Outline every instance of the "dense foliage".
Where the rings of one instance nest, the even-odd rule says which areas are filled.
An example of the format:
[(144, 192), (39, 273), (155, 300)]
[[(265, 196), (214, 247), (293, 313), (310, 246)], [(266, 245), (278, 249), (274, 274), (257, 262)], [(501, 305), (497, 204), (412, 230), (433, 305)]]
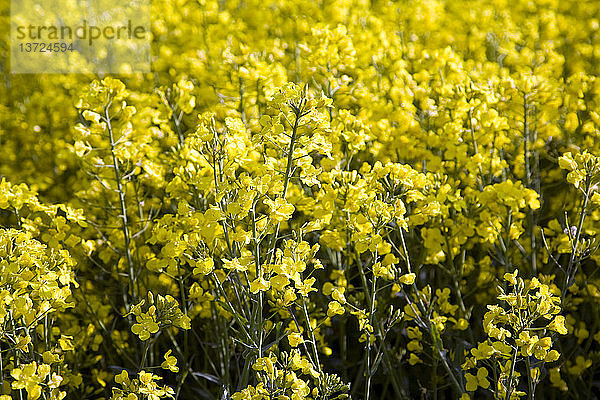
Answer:
[[(7, 35), (0, 42), (0, 100), (0, 399), (270, 399), (287, 400), (320, 399), (587, 399), (600, 397), (600, 252), (600, 78), (600, 8), (595, 1), (524, 0), (292, 1), (152, 0), (153, 73), (108, 76), (9, 74)], [(1, 19), (4, 35), (9, 25), (8, 1), (3, 1)]]

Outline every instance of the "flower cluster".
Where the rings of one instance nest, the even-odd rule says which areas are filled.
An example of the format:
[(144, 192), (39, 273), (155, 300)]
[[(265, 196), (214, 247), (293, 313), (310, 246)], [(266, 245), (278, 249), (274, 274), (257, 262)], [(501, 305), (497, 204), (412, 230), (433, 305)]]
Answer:
[(476, 391), (478, 387), (494, 390), (499, 398), (519, 398), (527, 393), (517, 390), (520, 373), (516, 369), (516, 364), (522, 361), (526, 368), (530, 391), (535, 389), (540, 380), (540, 368), (559, 359), (560, 355), (558, 351), (552, 349), (554, 332), (566, 336), (565, 316), (559, 315), (561, 309), (557, 286), (542, 283), (535, 277), (528, 281), (523, 281), (516, 270), (512, 273), (505, 273), (504, 279), (508, 284), (510, 291), (506, 292), (500, 285), (498, 299), (507, 306), (488, 305), (488, 312), (484, 315), (483, 327), (488, 338), (471, 349), (462, 369), (469, 370), (483, 364), (492, 369), (497, 377), (496, 387), (490, 388), (490, 383), (487, 377), (489, 373), (485, 366), (480, 366), (475, 375), (466, 372), (466, 390), (471, 392)]
[[(600, 360), (600, 276), (600, 141), (599, 16), (594, 2), (558, 1), (365, 1), (151, 1), (152, 72), (110, 76), (9, 74), (5, 52), (0, 53), (0, 303), (0, 399), (126, 399), (195, 398), (296, 400), (450, 398), (591, 398), (597, 389)], [(7, 3), (0, 5), (0, 26), (9, 27)], [(0, 48), (8, 48), (8, 32), (0, 38)]]

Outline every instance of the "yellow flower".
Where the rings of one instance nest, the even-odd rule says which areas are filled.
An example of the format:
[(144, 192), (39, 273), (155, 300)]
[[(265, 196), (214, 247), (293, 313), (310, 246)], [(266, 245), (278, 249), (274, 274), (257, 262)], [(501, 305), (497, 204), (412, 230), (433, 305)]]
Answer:
[(26, 389), (28, 394), (28, 398), (35, 400), (41, 396), (41, 389), (40, 384), (47, 374), (47, 370), (43, 375), (42, 371), (37, 371), (38, 367), (35, 361), (29, 364), (26, 364), (19, 368), (16, 368), (11, 371), (11, 376), (16, 380), (12, 382), (12, 389)]
[(456, 329), (464, 331), (465, 330), (469, 327), (469, 322), (464, 318), (459, 318), (455, 325), (454, 326)]
[(293, 333), (288, 334), (287, 339), (288, 337), (288, 341), (291, 347), (296, 347), (301, 343), (303, 343), (303, 338), (301, 334), (296, 332), (291, 332)]
[(592, 360), (586, 358), (582, 356), (577, 356), (575, 359), (575, 363), (568, 362), (567, 367), (567, 371), (569, 374), (578, 376), (582, 374), (585, 370), (592, 366)]
[(504, 280), (509, 282), (513, 285), (517, 285), (516, 278), (518, 274), (518, 270), (515, 270), (512, 274), (510, 273), (505, 273), (503, 279), (504, 277)]
[(116, 383), (118, 383), (122, 385), (124, 384), (128, 384), (130, 382), (127, 370), (122, 370), (120, 374), (116, 375), (115, 375), (114, 379)]
[(173, 350), (168, 350), (166, 354), (164, 355), (165, 361), (164, 360), (161, 364), (162, 369), (167, 369), (173, 372), (177, 372), (180, 370), (179, 369), (176, 364), (177, 364), (177, 358), (173, 356), (170, 355), (172, 351)]
[(399, 282), (406, 285), (411, 285), (414, 283), (416, 276), (414, 273), (410, 273), (402, 275), (398, 278)]
[(239, 258), (235, 258), (231, 260), (223, 259), (223, 264), (224, 268), (225, 268), (237, 271), (243, 272), (248, 270), (248, 265), (244, 264), (241, 263)]
[(306, 297), (309, 293), (313, 291), (317, 292), (317, 289), (312, 287), (312, 286), (316, 280), (317, 279), (313, 277), (311, 278), (305, 279), (301, 281), (297, 281), (295, 282), (295, 286), (298, 291), (302, 296)]
[(553, 387), (555, 387), (562, 391), (567, 391), (568, 387), (566, 383), (561, 377), (560, 372), (560, 367), (550, 368), (549, 373), (550, 381)]
[(409, 359), (408, 361), (410, 365), (414, 365), (419, 364), (423, 362), (416, 354), (412, 353), (410, 353)]
[(417, 353), (421, 352), (423, 349), (423, 347), (421, 343), (417, 340), (411, 340), (407, 345), (407, 350)]
[(279, 291), (284, 291), (286, 286), (290, 284), (290, 280), (289, 279), (286, 275), (282, 274), (278, 274), (270, 278), (270, 285)]
[(550, 350), (546, 355), (544, 359), (544, 362), (552, 362), (558, 360), (558, 359), (560, 356), (559, 352), (555, 350)]
[(475, 391), (479, 387), (486, 389), (491, 385), (487, 378), (488, 374), (487, 368), (482, 367), (477, 370), (477, 375), (475, 376), (469, 373), (465, 373), (466, 383), (466, 387), (465, 385), (467, 391)]
[(548, 329), (559, 333), (563, 335), (567, 335), (568, 331), (565, 325), (565, 317), (557, 314), (548, 326)]
[(132, 325), (131, 329), (133, 333), (139, 336), (140, 340), (144, 341), (150, 338), (151, 334), (158, 332), (159, 326), (155, 320), (154, 316), (142, 313), (142, 314), (136, 316), (137, 323)]
[(261, 277), (254, 280), (249, 283), (249, 287), (251, 292), (253, 293), (257, 293), (260, 291), (265, 291), (269, 289), (272, 283), (268, 281)]
[(331, 301), (328, 306), (327, 314), (330, 318), (336, 315), (340, 315), (344, 314), (344, 309), (340, 303), (336, 301)]
[(214, 265), (213, 259), (211, 257), (207, 257), (200, 261), (199, 261), (195, 264), (195, 268), (193, 270), (193, 274), (196, 275), (200, 274), (202, 275), (206, 275), (213, 271)]
[(493, 355), (495, 351), (494, 348), (485, 342), (479, 344), (477, 348), (475, 348), (471, 349), (471, 354), (478, 360), (484, 360), (489, 358)]
[(271, 216), (276, 222), (280, 222), (288, 220), (291, 216), (295, 209), (293, 205), (288, 203), (282, 197), (277, 197), (275, 201), (268, 199), (264, 200), (265, 205), (269, 206), (271, 212)]

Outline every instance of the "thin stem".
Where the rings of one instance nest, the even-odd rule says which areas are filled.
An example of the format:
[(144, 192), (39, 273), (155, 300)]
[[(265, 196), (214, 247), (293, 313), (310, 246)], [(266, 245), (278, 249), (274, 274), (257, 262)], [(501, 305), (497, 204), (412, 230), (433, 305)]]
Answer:
[[(393, 373), (394, 369), (391, 356), (389, 353), (389, 349), (382, 342), (381, 347), (383, 351), (384, 362), (389, 372), (393, 387), (397, 395), (402, 399), (406, 399), (408, 398), (402, 387), (398, 381), (398, 377)], [(360, 278), (365, 291), (365, 293), (370, 304), (373, 304), (374, 298), (374, 294), (369, 289), (368, 283), (364, 269), (360, 260), (360, 256), (355, 249), (354, 255), (359, 271)], [(374, 317), (375, 322), (374, 326), (377, 330), (378, 334), (383, 338), (385, 337), (384, 332), (383, 324), (375, 314)], [(367, 375), (367, 379), (370, 379), (370, 371), (366, 370)], [(366, 346), (369, 353), (370, 342)]]
[(530, 400), (534, 400), (535, 396), (533, 381), (531, 371), (531, 364), (528, 356), (525, 359), (527, 368), (528, 388), (529, 389), (528, 398)]
[[(107, 124), (110, 142), (110, 149), (112, 157), (120, 203), (121, 211), (122, 226), (125, 242), (125, 249), (129, 270), (129, 285), (133, 303), (137, 305), (137, 293), (135, 285), (135, 280), (136, 282), (134, 267), (130, 247), (130, 236), (128, 224), (127, 211), (125, 196), (121, 180), (121, 175), (118, 161), (115, 150), (115, 145), (111, 121), (109, 114), (110, 102), (104, 108), (104, 119)], [(130, 311), (131, 304), (125, 304), (127, 311)]]
[[(256, 224), (256, 213), (255, 204), (253, 204), (252, 211), (252, 229), (254, 248), (254, 256), (255, 266), (257, 273), (257, 279), (262, 279), (263, 274), (261, 265), (260, 260), (260, 242), (258, 238)], [(259, 291), (258, 295), (257, 314), (255, 326), (257, 326), (259, 348), (258, 349), (258, 358), (262, 357), (263, 329), (263, 292)]]
[(143, 368), (144, 368), (147, 356), (150, 345), (151, 340), (147, 340), (144, 344), (144, 348), (142, 358), (139, 366), (139, 370), (143, 370)]
[(514, 351), (512, 359), (511, 366), (510, 374), (508, 380), (508, 386), (506, 395), (505, 400), (510, 400), (510, 397), (513, 390), (513, 379), (515, 368), (516, 361), (518, 352), (518, 348), (514, 348)]
[[(531, 188), (532, 184), (531, 180), (530, 151), (529, 147), (530, 141), (530, 134), (528, 116), (528, 96), (524, 92), (523, 97), (524, 141), (523, 139), (524, 144), (525, 184), (526, 188)], [(534, 276), (537, 272), (537, 254), (534, 219), (534, 210), (530, 207), (529, 214), (529, 224), (530, 248), (531, 253), (530, 256), (530, 262)]]
[(561, 305), (563, 302), (565, 297), (566, 291), (568, 288), (572, 279), (576, 272), (575, 259), (577, 252), (580, 238), (584, 221), (586, 216), (587, 206), (590, 195), (590, 188), (591, 184), (589, 174), (586, 178), (586, 182), (583, 202), (573, 247), (572, 252), (570, 256), (566, 271), (566, 275), (564, 287), (562, 291), (561, 298)]
[[(183, 311), (186, 316), (188, 316), (188, 308), (186, 295), (185, 290), (185, 286), (180, 267), (178, 262), (178, 267), (179, 273), (178, 280)], [(184, 358), (187, 366), (189, 362), (189, 334), (188, 330), (184, 330), (183, 335), (184, 333), (184, 341), (183, 345), (184, 347)], [(185, 376), (183, 379), (185, 380)]]
[(314, 361), (319, 372), (321, 372), (320, 359), (319, 361), (318, 351), (316, 343), (316, 339), (314, 333), (314, 331), (311, 324), (309, 315), (304, 297), (302, 297), (302, 307), (308, 330), (311, 336), (312, 347), (315, 359)]
[[(456, 377), (449, 365), (442, 350), (443, 348), (443, 343), (440, 336), (439, 342), (434, 344), (435, 349), (445, 369), (450, 377), (452, 382), (460, 394), (466, 393), (463, 387)], [(402, 228), (399, 229), (402, 246), (405, 256), (409, 273), (411, 272), (411, 265), (407, 247)], [(424, 317), (426, 308), (420, 295), (415, 281), (412, 285), (414, 291), (415, 291), (417, 300), (419, 301), (420, 311)], [(420, 318), (412, 305), (411, 306), (415, 314), (421, 322), (431, 333), (432, 331), (431, 321), (427, 318)], [(408, 301), (410, 301), (408, 295), (406, 297)]]
[[(295, 118), (287, 156), (286, 169), (284, 179), (284, 185), (281, 197), (285, 200), (290, 179), (291, 179), (291, 171), (293, 163), (293, 153), (295, 144), (297, 137), (297, 130), (299, 125), (299, 121), (303, 114), (302, 113), (304, 103), (304, 99), (298, 107), (293, 107)], [(278, 222), (275, 229), (275, 232), (271, 240), (269, 254), (267, 254), (267, 259), (272, 260), (275, 255), (275, 248), (280, 226), (280, 222)]]
[(437, 400), (438, 396), (437, 379), (437, 372), (438, 360), (439, 359), (435, 358), (433, 360), (433, 364), (431, 372), (432, 385), (433, 399), (433, 400)]
[[(473, 143), (474, 151), (474, 155), (478, 155), (478, 147), (477, 142), (475, 136), (475, 132), (473, 122), (473, 109), (471, 108), (468, 113), (469, 117), (469, 122), (471, 137)], [(479, 172), (479, 176), (477, 180), (477, 183), (480, 191), (483, 191), (483, 171), (481, 165), (478, 166)]]

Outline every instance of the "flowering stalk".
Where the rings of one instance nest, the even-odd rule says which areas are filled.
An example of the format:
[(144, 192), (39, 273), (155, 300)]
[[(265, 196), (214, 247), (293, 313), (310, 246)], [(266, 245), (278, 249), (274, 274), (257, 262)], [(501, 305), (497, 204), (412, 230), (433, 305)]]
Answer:
[(102, 118), (106, 123), (109, 136), (109, 142), (115, 176), (121, 211), (120, 218), (121, 216), (123, 234), (125, 243), (125, 251), (128, 265), (129, 277), (129, 287), (131, 298), (131, 303), (126, 303), (127, 311), (128, 311), (132, 304), (136, 304), (137, 302), (136, 276), (130, 246), (131, 237), (130, 239), (125, 194), (122, 184), (119, 165), (115, 150), (115, 143), (109, 111), (112, 101), (109, 101), (104, 108), (104, 115)]

